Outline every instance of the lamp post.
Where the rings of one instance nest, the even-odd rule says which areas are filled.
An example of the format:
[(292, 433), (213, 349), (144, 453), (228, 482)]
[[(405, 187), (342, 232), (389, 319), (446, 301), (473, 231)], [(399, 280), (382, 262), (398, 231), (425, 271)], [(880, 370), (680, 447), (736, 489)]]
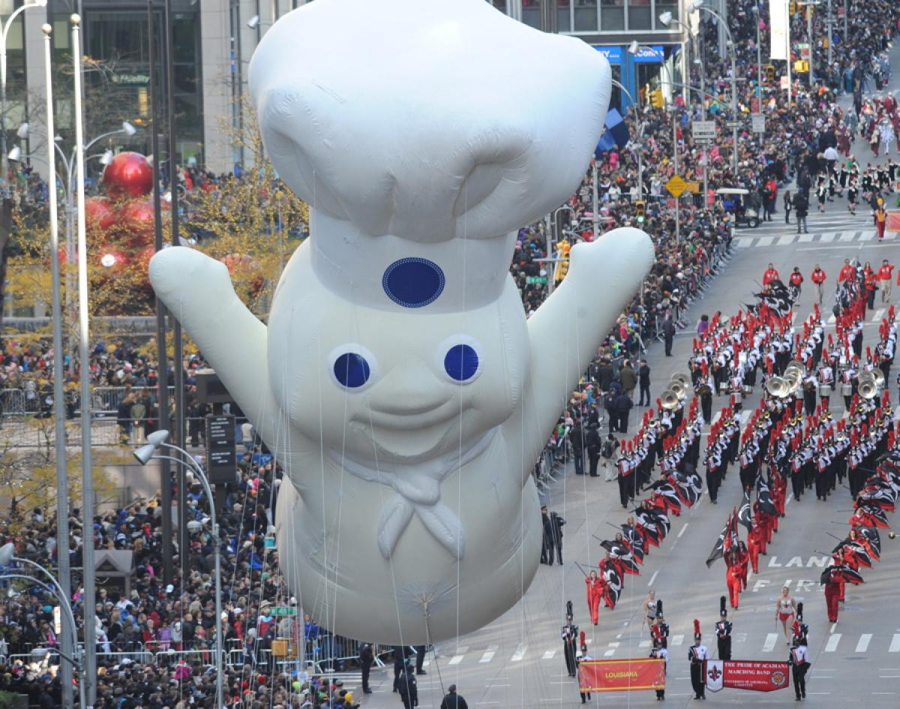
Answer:
[[(814, 63), (814, 35), (813, 12), (813, 8), (817, 7), (820, 3), (816, 0), (814, 1), (800, 2), (797, 4), (806, 8), (809, 54), (809, 85), (811, 93), (815, 82)], [(830, 48), (830, 40), (829, 42), (829, 50)]]
[(731, 52), (731, 98), (732, 120), (732, 135), (733, 141), (732, 158), (734, 177), (737, 178), (738, 166), (738, 154), (737, 87), (736, 62), (736, 46), (734, 42), (733, 37), (725, 21), (720, 14), (708, 8), (703, 5), (704, 0), (695, 0), (689, 7), (690, 11), (698, 10), (707, 12), (717, 19), (723, 28), (728, 38), (728, 41)]
[[(75, 160), (77, 202), (76, 206), (78, 255), (79, 347), (79, 368), (82, 446), (82, 514), (84, 530), (83, 541), (83, 564), (84, 608), (93, 610), (95, 606), (95, 581), (93, 527), (94, 496), (91, 442), (91, 390), (89, 356), (89, 329), (84, 162), (85, 146), (83, 132), (81, 19), (76, 12), (70, 18), (72, 29), (71, 41), (74, 78)], [(84, 622), (85, 657), (84, 670), (87, 701), (91, 706), (96, 702), (96, 651), (95, 628), (93, 622)]]
[[(169, 433), (165, 428), (147, 435), (148, 442), (134, 453), (135, 457), (141, 465), (145, 465), (151, 460), (165, 460), (189, 467), (199, 479), (209, 502), (211, 527), (215, 545), (216, 662), (216, 709), (221, 709), (224, 698), (224, 661), (221, 593), (221, 543), (213, 493), (205, 473), (188, 452), (179, 446), (167, 443)], [(160, 447), (178, 452), (182, 457), (169, 456), (155, 454)], [(184, 507), (179, 509), (181, 518), (185, 517), (186, 511)], [(186, 556), (186, 549), (182, 548), (180, 552), (182, 556)]]
[(6, 22), (0, 25), (0, 153), (2, 160), (0, 167), (3, 173), (2, 177), (4, 196), (8, 198), (11, 192), (8, 186), (8, 172), (6, 124), (7, 106), (7, 42), (9, 29), (17, 16), (29, 8), (46, 6), (48, 0), (35, 0), (32, 2), (23, 4), (11, 13)]
[(757, 111), (762, 113), (761, 92), (762, 73), (761, 54), (760, 25), (761, 22), (759, 5), (754, 5), (752, 11), (755, 17), (756, 31), (757, 74)]
[[(638, 126), (638, 136), (635, 144), (638, 162), (638, 199), (641, 200), (643, 195), (643, 179), (641, 142), (645, 125), (643, 121), (639, 121)], [(612, 79), (612, 84), (626, 94), (631, 102), (631, 105), (636, 107), (639, 114), (640, 106), (634, 99), (628, 90), (618, 81)]]

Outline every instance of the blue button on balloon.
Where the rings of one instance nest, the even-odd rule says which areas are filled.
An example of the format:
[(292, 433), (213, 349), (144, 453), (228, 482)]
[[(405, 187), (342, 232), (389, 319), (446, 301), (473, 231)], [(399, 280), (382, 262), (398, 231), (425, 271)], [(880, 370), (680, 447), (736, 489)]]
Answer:
[(371, 372), (370, 366), (366, 359), (360, 354), (349, 352), (341, 355), (336, 359), (333, 368), (336, 379), (342, 385), (348, 388), (356, 388), (365, 384), (369, 379)]
[(383, 288), (388, 297), (394, 302), (404, 307), (411, 308), (417, 308), (425, 306), (435, 301), (441, 294), (445, 285), (445, 277), (440, 267), (433, 262), (426, 259), (413, 257), (401, 259), (391, 264), (385, 271), (383, 278)]
[(479, 364), (479, 360), (478, 355), (474, 348), (466, 344), (460, 344), (450, 348), (444, 359), (444, 366), (448, 376), (457, 381), (464, 382), (474, 377), (478, 370)]

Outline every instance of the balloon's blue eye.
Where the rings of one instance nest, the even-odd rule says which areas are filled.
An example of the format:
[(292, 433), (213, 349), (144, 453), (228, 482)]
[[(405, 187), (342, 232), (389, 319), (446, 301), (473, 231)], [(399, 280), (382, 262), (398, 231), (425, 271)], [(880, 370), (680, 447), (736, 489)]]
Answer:
[(335, 377), (340, 384), (348, 388), (356, 388), (365, 384), (368, 380), (371, 374), (371, 369), (369, 363), (362, 355), (351, 352), (341, 354), (335, 361), (333, 367)]
[(479, 360), (477, 352), (472, 346), (465, 344), (455, 345), (449, 349), (444, 359), (444, 367), (446, 372), (452, 379), (462, 382), (466, 381), (474, 377), (478, 370), (479, 366)]

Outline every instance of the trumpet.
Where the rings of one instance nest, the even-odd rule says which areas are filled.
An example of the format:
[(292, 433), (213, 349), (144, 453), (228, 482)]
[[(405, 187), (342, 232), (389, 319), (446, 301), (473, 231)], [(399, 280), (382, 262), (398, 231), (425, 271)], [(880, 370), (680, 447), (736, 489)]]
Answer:
[(679, 398), (677, 394), (671, 390), (665, 390), (661, 396), (662, 408), (669, 410), (675, 409), (679, 403)]

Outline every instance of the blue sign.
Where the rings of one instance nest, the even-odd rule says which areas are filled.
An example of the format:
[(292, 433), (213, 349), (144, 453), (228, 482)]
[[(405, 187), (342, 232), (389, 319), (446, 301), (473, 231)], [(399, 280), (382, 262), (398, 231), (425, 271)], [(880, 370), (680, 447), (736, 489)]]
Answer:
[(603, 54), (610, 64), (622, 64), (622, 46), (595, 46), (594, 49)]
[(633, 59), (636, 64), (651, 63), (660, 63), (664, 61), (664, 48), (660, 45), (655, 45), (653, 46), (641, 46), (638, 52), (635, 54)]

